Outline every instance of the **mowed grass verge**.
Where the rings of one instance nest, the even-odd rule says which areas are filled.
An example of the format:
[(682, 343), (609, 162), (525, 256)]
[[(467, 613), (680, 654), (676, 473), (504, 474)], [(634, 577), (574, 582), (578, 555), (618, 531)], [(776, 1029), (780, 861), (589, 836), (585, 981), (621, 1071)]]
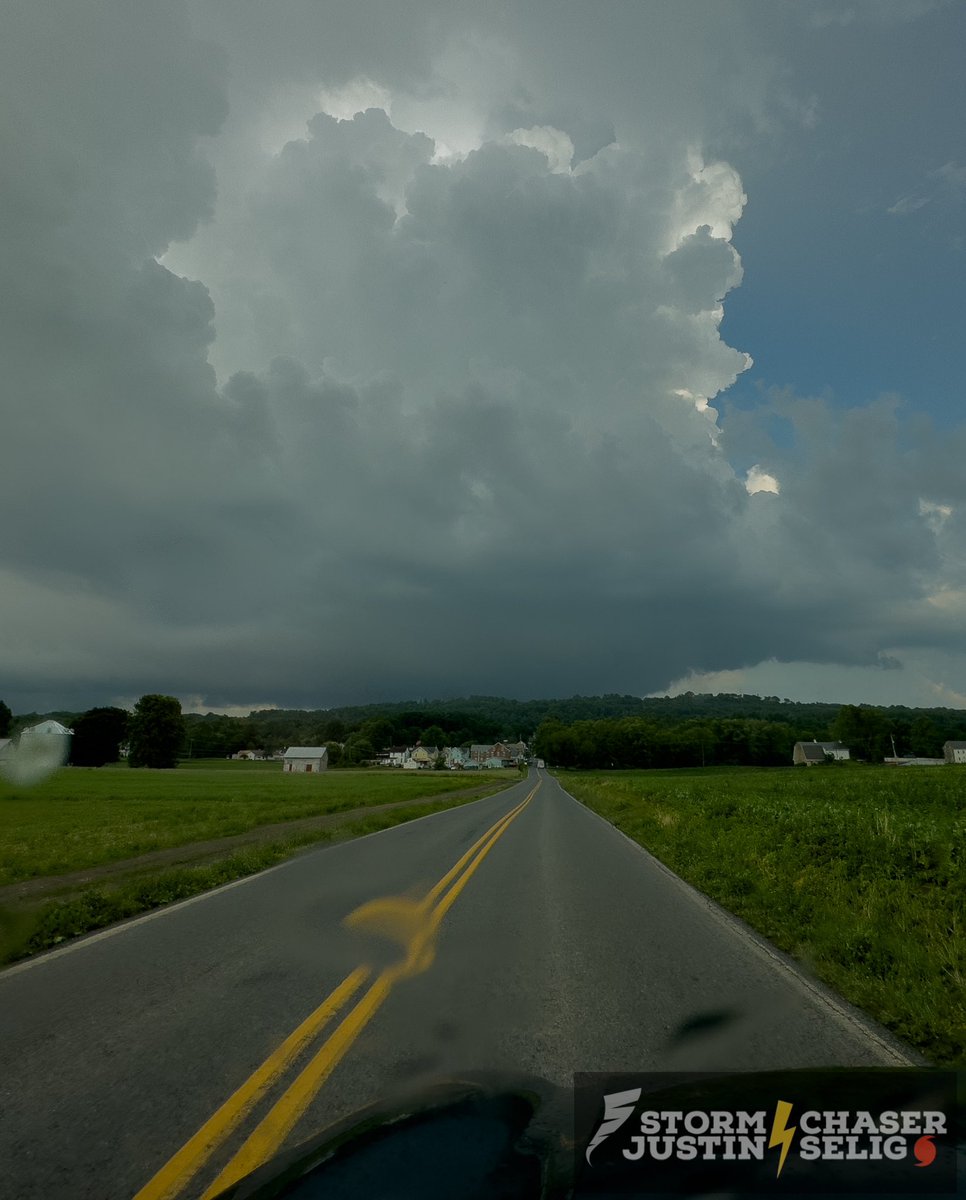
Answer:
[(966, 830), (966, 768), (886, 768), (842, 767), (557, 773), (565, 789), (655, 855), (673, 871), (742, 919), (938, 1066), (966, 1066), (966, 866), (962, 852)]
[[(0, 907), (0, 962), (8, 962), (143, 911), (190, 896), (266, 868), (315, 843), (353, 838), (477, 799), (517, 782), (519, 772), (334, 771), (320, 775), (284, 774), (277, 763), (273, 772), (242, 762), (234, 771), (196, 763), (170, 771), (130, 770), (125, 768), (65, 769), (35, 788), (19, 789), (0, 783), (0, 888), (26, 880), (43, 880), (91, 869), (104, 873), (104, 881), (49, 903), (6, 903)], [(212, 842), (204, 864), (138, 869), (138, 855)], [(268, 826), (264, 839), (219, 853), (216, 840), (257, 830)], [(324, 827), (279, 832), (278, 824), (325, 817)], [(360, 816), (361, 810), (393, 804), (393, 808)]]

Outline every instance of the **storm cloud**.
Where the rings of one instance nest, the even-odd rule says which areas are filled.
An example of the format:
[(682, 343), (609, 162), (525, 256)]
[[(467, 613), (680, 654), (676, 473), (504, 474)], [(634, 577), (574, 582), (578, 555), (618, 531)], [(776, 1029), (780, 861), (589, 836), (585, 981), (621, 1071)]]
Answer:
[[(339, 14), (293, 0), (275, 7), (209, 2), (137, 9), (118, 3), (13, 4), (3, 47), (0, 342), (3, 382), (0, 660), (5, 699), (18, 708), (82, 706), (162, 690), (212, 706), (270, 702), (301, 705), (488, 692), (520, 696), (661, 690), (684, 678), (781, 662), (890, 668), (918, 656), (961, 655), (965, 595), (963, 429), (941, 429), (901, 396), (813, 397), (791, 386), (761, 388), (753, 405), (727, 406), (727, 396), (759, 351), (721, 334), (729, 295), (750, 284), (734, 241), (752, 195), (721, 147), (755, 138), (756, 152), (814, 121), (812, 98), (789, 78), (768, 20), (751, 21), (756, 5), (617, 6), (601, 22), (593, 5), (496, 6), (487, 20), (458, 5), (352, 6)], [(818, 4), (800, 27), (836, 31)], [(894, 10), (889, 27), (933, 10)]]

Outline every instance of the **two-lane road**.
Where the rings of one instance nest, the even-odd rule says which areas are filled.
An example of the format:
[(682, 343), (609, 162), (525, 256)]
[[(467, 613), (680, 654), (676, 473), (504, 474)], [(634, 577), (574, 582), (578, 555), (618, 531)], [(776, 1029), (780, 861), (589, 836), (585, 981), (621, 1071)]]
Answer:
[(803, 976), (784, 958), (567, 795), (553, 778), (541, 771), (499, 795), (348, 843), (314, 850), (270, 871), (86, 939), (0, 974), (0, 1143), (5, 1194), (23, 1200), (118, 1200), (198, 1197), (278, 1144), (290, 1145), (377, 1098), (453, 1072), (496, 1069), (528, 1072), (567, 1086), (575, 1071), (709, 1068), (758, 1069), (822, 1065), (903, 1065), (916, 1060), (889, 1036)]

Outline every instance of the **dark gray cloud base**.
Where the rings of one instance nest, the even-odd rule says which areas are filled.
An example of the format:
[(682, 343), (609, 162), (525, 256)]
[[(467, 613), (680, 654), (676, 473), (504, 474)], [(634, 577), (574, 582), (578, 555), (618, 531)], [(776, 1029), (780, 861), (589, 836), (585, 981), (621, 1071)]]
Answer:
[[(0, 658), (4, 693), (22, 706), (83, 703), (159, 689), (221, 705), (245, 700), (305, 704), (476, 691), (523, 695), (656, 690), (688, 671), (745, 667), (769, 658), (873, 665), (898, 648), (962, 651), (964, 434), (937, 436), (890, 398), (848, 409), (777, 391), (754, 412), (721, 416), (708, 402), (730, 386), (750, 361), (720, 338), (721, 303), (743, 276), (730, 236), (745, 201), (736, 170), (702, 155), (693, 111), (661, 127), (629, 126), (621, 105), (566, 122), (544, 60), (512, 104), (467, 85), (482, 116), (478, 148), (440, 160), (432, 133), (407, 132), (379, 108), (342, 122), (314, 109), (299, 139), (245, 156), (244, 117), (268, 91), (265, 78), (239, 89), (241, 23), (225, 17), (224, 49), (196, 37), (218, 31), (218, 6), (161, 6), (149, 14), (118, 4), (13, 5), (14, 38), (5, 39), (3, 161), (3, 308), (0, 332), (4, 378)], [(383, 51), (383, 83), (403, 91), (422, 70), (445, 92), (446, 43)], [(780, 494), (747, 491), (744, 473), (754, 464), (780, 482)], [(374, 77), (377, 64), (360, 56), (356, 71)], [(348, 82), (345, 66), (318, 84)]]

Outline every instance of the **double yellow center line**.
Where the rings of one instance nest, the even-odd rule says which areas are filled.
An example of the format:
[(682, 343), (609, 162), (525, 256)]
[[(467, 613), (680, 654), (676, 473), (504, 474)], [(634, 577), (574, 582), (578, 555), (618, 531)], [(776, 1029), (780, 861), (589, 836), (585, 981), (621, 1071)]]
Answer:
[[(494, 823), (421, 900), (390, 896), (368, 902), (348, 916), (344, 923), (353, 930), (380, 934), (400, 942), (405, 953), (401, 961), (383, 969), (207, 1189), (201, 1200), (210, 1200), (274, 1155), (328, 1078), (399, 981), (429, 968), (435, 955), (435, 940), (440, 924), (487, 854), (539, 788), (539, 782), (518, 806)], [(332, 1019), (347, 1005), (374, 973), (369, 965), (357, 967), (289, 1036), (137, 1194), (133, 1200), (174, 1200)]]

